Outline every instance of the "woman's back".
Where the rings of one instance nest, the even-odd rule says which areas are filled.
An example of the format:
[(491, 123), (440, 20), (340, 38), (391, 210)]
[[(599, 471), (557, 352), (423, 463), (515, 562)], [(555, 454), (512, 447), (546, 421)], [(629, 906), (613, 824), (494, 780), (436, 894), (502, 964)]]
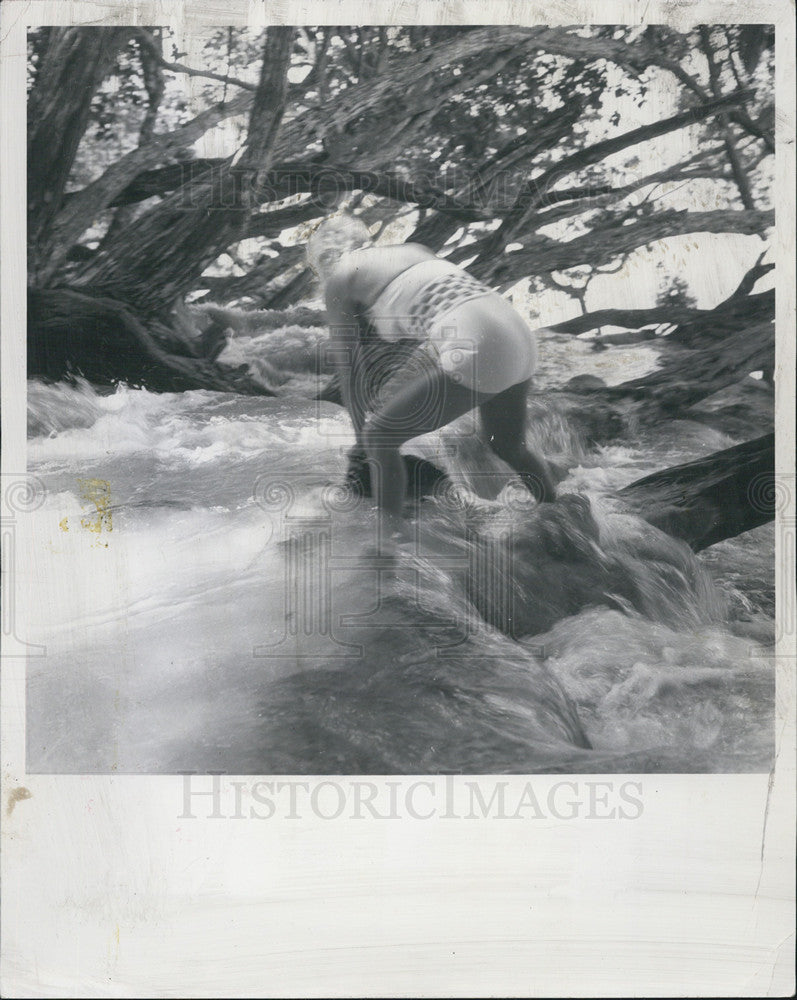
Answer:
[(434, 253), (423, 245), (410, 243), (392, 246), (359, 248), (345, 255), (336, 266), (327, 285), (327, 295), (341, 295), (362, 311), (368, 310), (393, 279), (413, 265), (424, 260), (436, 260)]
[(336, 268), (327, 291), (339, 300), (343, 299), (352, 310), (367, 318), (381, 338), (387, 341), (406, 339), (422, 340), (429, 335), (433, 322), (467, 300), (493, 294), (491, 289), (454, 264), (433, 254), (429, 249), (417, 244), (405, 244), (396, 246), (363, 248), (350, 252)]
[(397, 275), (382, 291), (368, 310), (368, 316), (382, 338), (389, 341), (404, 339), (422, 340), (430, 336), (433, 329), (449, 313), (463, 303), (484, 296), (493, 296), (492, 290), (452, 263), (440, 258), (432, 258), (419, 261)]

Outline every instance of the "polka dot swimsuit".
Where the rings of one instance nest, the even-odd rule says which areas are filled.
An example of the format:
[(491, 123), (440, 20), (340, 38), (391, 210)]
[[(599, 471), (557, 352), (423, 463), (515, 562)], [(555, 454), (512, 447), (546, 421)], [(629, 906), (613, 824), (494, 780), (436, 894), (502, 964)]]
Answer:
[(443, 316), (466, 301), (495, 293), (487, 286), (449, 262), (438, 259), (429, 259), (412, 266), (394, 278), (382, 292), (368, 311), (380, 337), (388, 342), (403, 339), (424, 340), (429, 336), (433, 326), (440, 323)]
[(381, 339), (392, 342), (408, 339), (418, 341), (444, 372), (454, 380), (484, 392), (494, 393), (529, 378), (536, 367), (536, 339), (523, 320), (503, 297), (453, 264), (438, 258), (430, 258), (408, 268), (390, 282), (367, 312)]

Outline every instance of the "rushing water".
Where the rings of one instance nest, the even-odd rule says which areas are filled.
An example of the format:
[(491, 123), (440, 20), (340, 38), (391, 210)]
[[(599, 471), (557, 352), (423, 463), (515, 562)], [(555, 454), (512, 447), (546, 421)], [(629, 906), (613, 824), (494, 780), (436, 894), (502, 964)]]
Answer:
[[(353, 435), (341, 408), (300, 397), (310, 378), (300, 370), (285, 378), (278, 398), (244, 398), (202, 391), (159, 395), (123, 386), (104, 396), (87, 386), (29, 384), (29, 469), (46, 485), (45, 503), (31, 515), (34, 555), (28, 641), (46, 645), (47, 656), (30, 658), (28, 673), (28, 769), (55, 772), (217, 770), (233, 773), (436, 773), (765, 770), (773, 754), (774, 675), (766, 646), (773, 640), (773, 530), (770, 524), (698, 555), (620, 508), (615, 489), (646, 473), (734, 443), (716, 431), (686, 422), (589, 452), (565, 419), (538, 400), (531, 435), (540, 448), (569, 467), (558, 504), (534, 508), (498, 462), (488, 462), (469, 418), (406, 449), (443, 464), (464, 489), (425, 501), (414, 514), (415, 541), (405, 544), (392, 573), (362, 560), (374, 527), (374, 510), (328, 485), (341, 483)], [(562, 381), (561, 369), (630, 378), (651, 366), (650, 348), (626, 348), (595, 356), (581, 342), (550, 337), (538, 385)], [(235, 345), (266, 361), (286, 345), (274, 336)]]

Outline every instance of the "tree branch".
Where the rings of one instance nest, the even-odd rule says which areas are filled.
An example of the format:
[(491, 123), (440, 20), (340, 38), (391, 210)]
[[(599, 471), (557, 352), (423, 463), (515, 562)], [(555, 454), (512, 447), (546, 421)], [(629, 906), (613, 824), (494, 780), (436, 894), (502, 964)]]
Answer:
[[(662, 56), (658, 56), (653, 60), (654, 64), (670, 72), (689, 89), (698, 96), (701, 101), (706, 102), (711, 99), (707, 91), (679, 64)], [(728, 117), (747, 133), (761, 140), (769, 153), (775, 153), (775, 145), (773, 136), (754, 122), (743, 109), (733, 109), (728, 112)]]
[[(142, 171), (115, 197), (107, 204), (109, 208), (132, 204), (146, 200), (154, 196), (162, 196), (183, 186), (196, 182), (204, 175), (210, 175), (228, 162), (227, 158), (202, 158)], [(67, 200), (77, 195), (67, 195)], [(211, 175), (205, 179), (211, 183)]]
[[(714, 321), (710, 315), (698, 321), (693, 339), (699, 346), (668, 355), (661, 366), (651, 374), (600, 390), (606, 400), (629, 399), (643, 401), (645, 405), (673, 417), (723, 389), (739, 382), (753, 371), (773, 368), (775, 343), (773, 318), (769, 309), (762, 309), (756, 297), (752, 297), (748, 311), (736, 316), (735, 329), (722, 322), (719, 336), (712, 339), (706, 333), (706, 326)], [(772, 304), (774, 313), (774, 295), (765, 298)]]
[(319, 207), (312, 201), (306, 201), (298, 204), (288, 205), (282, 208), (253, 214), (248, 221), (243, 234), (244, 239), (259, 237), (276, 238), (285, 230), (317, 218), (320, 213)]
[[(592, 39), (575, 36), (562, 29), (548, 29), (546, 33), (537, 34), (537, 39), (541, 47), (550, 52), (576, 58), (579, 49), (582, 57), (589, 56), (593, 58), (609, 60), (622, 68), (640, 73), (650, 66), (656, 66), (671, 73), (704, 103), (710, 101), (710, 96), (700, 84), (677, 62), (668, 58), (664, 53), (664, 45), (629, 45), (620, 40), (606, 38)], [(774, 153), (775, 147), (772, 135), (754, 123), (743, 109), (730, 109), (729, 117), (746, 132), (762, 140), (770, 153)]]
[(260, 81), (251, 112), (248, 140), (237, 168), (228, 162), (216, 173), (211, 184), (201, 184), (177, 191), (137, 220), (135, 228), (112, 244), (101, 260), (89, 263), (80, 274), (80, 281), (98, 288), (141, 310), (146, 315), (164, 315), (172, 309), (175, 302), (196, 284), (205, 268), (223, 252), (229, 244), (240, 239), (248, 220), (260, 171), (268, 168), (285, 103), (285, 88), (294, 28), (269, 27), (266, 34)]
[(601, 309), (548, 327), (554, 332), (577, 335), (591, 331), (605, 325), (618, 326), (633, 330), (652, 325), (667, 324), (682, 328), (672, 335), (672, 341), (699, 343), (706, 335), (710, 336), (712, 327), (719, 327), (725, 332), (737, 323), (739, 316), (743, 317), (759, 309), (770, 309), (771, 303), (765, 294), (748, 298), (757, 281), (774, 268), (774, 264), (762, 264), (765, 250), (746, 273), (733, 293), (712, 309), (697, 309), (681, 306), (664, 305), (645, 309)]
[(740, 283), (730, 297), (728, 301), (745, 297), (751, 293), (755, 285), (760, 278), (774, 270), (776, 264), (772, 263), (763, 264), (763, 258), (769, 250), (764, 250), (757, 259), (753, 267), (745, 274)]
[[(161, 49), (161, 40), (160, 35), (156, 38), (143, 28), (143, 33), (149, 36), (149, 42), (140, 45), (140, 57), (144, 82), (148, 97), (148, 106), (139, 133), (139, 145), (149, 142), (153, 136), (161, 101), (165, 90), (165, 80), (156, 55)], [(140, 31), (137, 36), (140, 43), (142, 39)]]
[(195, 77), (205, 78), (240, 87), (245, 90), (253, 92), (257, 89), (257, 85), (240, 79), (206, 70), (195, 69), (176, 62), (170, 62), (164, 57), (160, 46), (156, 44), (149, 32), (145, 29), (136, 29), (136, 36), (147, 49), (155, 62), (163, 69), (184, 74)]
[(717, 99), (674, 116), (630, 131), (584, 148), (564, 158), (524, 185), (513, 208), (508, 212), (500, 227), (491, 234), (480, 257), (479, 263), (503, 249), (510, 241), (521, 224), (527, 222), (526, 216), (543, 205), (551, 193), (549, 189), (565, 176), (598, 162), (621, 150), (686, 127), (705, 118), (719, 113), (726, 108), (749, 98), (751, 92), (745, 91)]
[[(408, 181), (386, 172), (353, 169), (327, 164), (294, 162), (278, 164), (263, 174), (257, 186), (252, 189), (258, 203), (277, 201), (296, 194), (312, 194), (317, 215), (323, 214), (327, 208), (325, 196), (345, 190), (360, 190), (393, 200), (433, 208), (438, 211), (455, 215), (460, 221), (482, 221), (491, 218), (490, 214), (459, 197), (451, 195), (423, 178)], [(171, 191), (190, 183), (212, 183), (214, 173), (222, 168), (227, 160), (215, 158), (191, 161), (141, 173), (112, 201), (111, 206), (128, 204)]]
[[(535, 221), (538, 230), (570, 216), (597, 209), (603, 208), (609, 204), (645, 187), (678, 181), (686, 181), (703, 178), (714, 179), (723, 179), (723, 174), (716, 169), (710, 167), (687, 169), (689, 163), (711, 154), (713, 150), (708, 150), (668, 169), (637, 179), (626, 185), (615, 187), (608, 185), (587, 186), (552, 192), (546, 199), (547, 205), (555, 206), (559, 203), (564, 203), (558, 208), (550, 208), (537, 214)], [(725, 147), (714, 147), (720, 151)]]
[(271, 282), (287, 270), (304, 259), (304, 247), (283, 247), (277, 256), (264, 259), (242, 275), (227, 277), (201, 276), (196, 283), (197, 288), (208, 288), (208, 293), (195, 301), (202, 302), (209, 300), (225, 302), (246, 296), (255, 296), (262, 297)]
[[(774, 224), (774, 211), (721, 211), (696, 212), (670, 210), (640, 217), (633, 225), (618, 225), (597, 229), (567, 242), (561, 242), (538, 233), (527, 239), (521, 249), (475, 261), (469, 268), (480, 279), (505, 288), (524, 277), (552, 270), (561, 271), (583, 264), (599, 265), (610, 262), (619, 254), (628, 253), (647, 244), (677, 236), (700, 232), (731, 232), (757, 235)], [(468, 256), (476, 255), (485, 244), (485, 240), (467, 246)]]
[(322, 30), (321, 44), (319, 45), (316, 36), (315, 45), (315, 55), (313, 67), (302, 82), (302, 86), (306, 91), (314, 87), (317, 89), (322, 103), (327, 99), (327, 92), (326, 70), (328, 58), (328, 49), (333, 33), (331, 28), (323, 26)]
[[(719, 116), (726, 151), (736, 185), (739, 191), (745, 209), (754, 210), (756, 206), (753, 198), (748, 180), (741, 163), (730, 128), (727, 115), (723, 114)], [(715, 61), (712, 46), (710, 32), (706, 25), (701, 25), (699, 29), (702, 47), (708, 63), (711, 89), (715, 98), (719, 98), (721, 94), (720, 79), (720, 71)]]
[(43, 281), (53, 275), (71, 247), (97, 214), (109, 205), (137, 175), (193, 143), (208, 130), (227, 118), (248, 111), (253, 99), (251, 93), (244, 93), (226, 104), (212, 106), (184, 125), (168, 133), (158, 134), (148, 143), (130, 152), (111, 165), (99, 178), (75, 194), (67, 201), (53, 224), (53, 240), (55, 247), (42, 276)]
[(638, 330), (647, 326), (678, 323), (683, 318), (690, 318), (704, 310), (683, 310), (675, 309), (671, 306), (658, 306), (645, 309), (616, 309), (608, 308), (587, 313), (547, 327), (555, 333), (578, 335), (596, 330), (604, 326), (616, 326), (631, 330)]

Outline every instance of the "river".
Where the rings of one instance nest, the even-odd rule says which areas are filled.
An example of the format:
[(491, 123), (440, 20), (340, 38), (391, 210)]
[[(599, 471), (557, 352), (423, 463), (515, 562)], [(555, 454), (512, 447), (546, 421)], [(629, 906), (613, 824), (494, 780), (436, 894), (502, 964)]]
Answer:
[[(373, 530), (373, 509), (339, 491), (353, 437), (342, 409), (307, 399), (310, 376), (302, 368), (301, 333), (294, 330), (236, 343), (235, 351), (284, 368), (277, 398), (248, 398), (204, 391), (160, 395), (123, 386), (102, 394), (86, 384), (29, 384), (29, 469), (45, 486), (44, 502), (31, 516), (34, 553), (28, 639), (46, 647), (46, 655), (28, 660), (28, 769), (33, 772), (467, 773), (764, 771), (773, 761), (774, 725), (774, 527), (769, 524), (698, 555), (620, 508), (612, 493), (642, 475), (737, 443), (735, 439), (697, 423), (678, 421), (590, 451), (545, 391), (582, 372), (616, 382), (648, 371), (657, 356), (648, 344), (594, 353), (581, 340), (544, 335), (530, 436), (541, 450), (569, 467), (558, 504), (537, 508), (525, 502), (500, 464), (485, 465), (470, 417), (405, 449), (443, 464), (463, 489), (425, 501), (415, 514), (415, 541), (403, 546), (395, 573), (364, 565), (358, 554)], [(504, 615), (518, 639), (486, 624)]]

